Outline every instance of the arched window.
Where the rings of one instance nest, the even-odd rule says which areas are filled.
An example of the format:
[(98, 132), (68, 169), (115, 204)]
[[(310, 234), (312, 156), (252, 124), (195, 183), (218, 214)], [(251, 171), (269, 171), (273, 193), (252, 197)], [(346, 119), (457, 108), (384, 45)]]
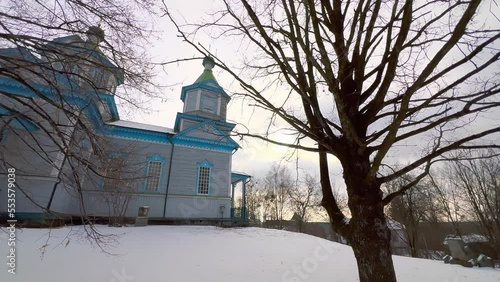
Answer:
[(204, 195), (208, 195), (210, 194), (211, 186), (211, 176), (213, 165), (209, 162), (206, 160), (202, 162), (197, 164), (198, 169), (197, 182), (197, 194)]

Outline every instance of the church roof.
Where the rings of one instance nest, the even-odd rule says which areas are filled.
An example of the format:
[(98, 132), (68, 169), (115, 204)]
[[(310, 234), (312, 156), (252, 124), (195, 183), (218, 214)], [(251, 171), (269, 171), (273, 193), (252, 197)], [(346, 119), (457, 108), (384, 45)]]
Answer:
[(232, 184), (236, 183), (240, 181), (246, 181), (252, 177), (252, 176), (246, 173), (234, 171), (232, 171), (231, 174), (231, 182)]
[(203, 72), (194, 83), (209, 82), (215, 82), (218, 86), (218, 83), (213, 74), (212, 70), (205, 69)]
[(40, 60), (34, 56), (29, 49), (22, 47), (14, 47), (12, 48), (0, 48), (0, 58), (4, 59), (4, 60), (9, 57), (12, 58), (19, 58), (28, 61), (36, 62), (36, 61)]
[(205, 68), (203, 72), (193, 84), (205, 82), (210, 82), (215, 83), (218, 87), (219, 85), (216, 79), (213, 74), (212, 70), (215, 65), (215, 61), (212, 57), (206, 56), (203, 61), (202, 64)]
[(174, 134), (174, 133), (173, 129), (166, 127), (148, 124), (141, 123), (130, 121), (120, 120), (116, 120), (118, 121), (109, 122), (106, 124), (112, 125), (130, 128), (146, 130), (150, 131)]

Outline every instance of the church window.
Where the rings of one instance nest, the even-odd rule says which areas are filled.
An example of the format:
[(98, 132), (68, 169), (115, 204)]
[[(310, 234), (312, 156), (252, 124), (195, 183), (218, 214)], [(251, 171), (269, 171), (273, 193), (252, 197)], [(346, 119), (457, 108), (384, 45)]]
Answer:
[(151, 191), (155, 192), (159, 190), (159, 187), (161, 182), (161, 178), (164, 161), (165, 160), (158, 155), (154, 155), (148, 159), (147, 176), (145, 188), (146, 191)]
[(107, 79), (107, 83), (106, 88), (109, 92), (114, 94), (116, 91), (117, 84), (114, 75), (109, 75)]
[(197, 193), (203, 195), (207, 195), (210, 193), (211, 177), (211, 172), (213, 165), (209, 163), (209, 162), (205, 160), (204, 162), (198, 164), (198, 168), (197, 189)]
[(212, 113), (213, 114), (217, 114), (217, 97), (208, 95), (209, 94), (203, 94), (201, 97), (201, 110), (204, 112)]
[(104, 178), (103, 185), (104, 190), (108, 190), (111, 191), (116, 190), (120, 190), (124, 184), (122, 180), (122, 172), (126, 166), (126, 162), (124, 156), (115, 154), (113, 154), (110, 158), (104, 161), (104, 166), (102, 172)]

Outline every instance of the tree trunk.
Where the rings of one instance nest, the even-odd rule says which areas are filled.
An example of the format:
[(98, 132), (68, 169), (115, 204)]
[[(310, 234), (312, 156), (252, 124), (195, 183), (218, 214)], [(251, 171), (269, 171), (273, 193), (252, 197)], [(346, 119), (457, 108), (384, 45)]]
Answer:
[(414, 258), (418, 258), (419, 257), (418, 252), (415, 246), (412, 246), (410, 249), (410, 256)]
[(397, 282), (392, 259), (391, 243), (391, 233), (387, 225), (384, 213), (383, 194), (380, 188), (381, 184), (377, 179), (369, 177), (370, 165), (370, 159), (369, 154), (358, 154), (359, 150), (346, 148), (344, 152), (348, 154), (338, 156), (342, 164), (343, 170), (343, 177), (347, 188), (349, 209), (352, 217), (348, 224), (345, 216), (339, 208), (330, 184), (327, 156), (324, 152), (319, 154), (321, 181), (323, 196), (322, 204), (329, 214), (333, 229), (347, 239), (353, 250), (357, 261), (360, 282)]
[(350, 223), (352, 226), (352, 232), (349, 240), (357, 260), (360, 282), (397, 282), (393, 265), (390, 241), (391, 238), (390, 231), (386, 223), (385, 217), (382, 211), (377, 211), (370, 207), (362, 207), (363, 215), (354, 216)]
[(298, 229), (299, 233), (303, 233), (303, 220), (299, 220), (298, 223)]
[(413, 226), (411, 228), (411, 233), (406, 236), (409, 236), (408, 240), (410, 248), (410, 255), (415, 258), (419, 257), (418, 254), (417, 242), (418, 238), (418, 234), (417, 229), (419, 227)]
[(375, 179), (370, 179), (368, 175), (370, 164), (368, 157), (360, 157), (357, 160), (352, 154), (349, 162), (345, 162), (343, 176), (346, 184), (349, 197), (349, 208), (353, 218), (349, 221), (350, 231), (348, 235), (348, 240), (352, 247), (358, 264), (358, 269), (360, 282), (396, 282), (396, 277), (393, 264), (391, 246), (391, 233), (386, 221), (382, 200), (383, 194), (380, 188), (381, 184)]

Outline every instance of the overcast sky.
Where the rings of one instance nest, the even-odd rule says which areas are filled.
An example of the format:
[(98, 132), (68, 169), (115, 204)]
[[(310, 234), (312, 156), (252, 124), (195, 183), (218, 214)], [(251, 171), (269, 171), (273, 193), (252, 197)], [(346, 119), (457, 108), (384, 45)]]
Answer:
[[(170, 86), (161, 91), (162, 99), (156, 99), (143, 104), (149, 111), (135, 110), (129, 113), (126, 108), (120, 108), (121, 118), (163, 126), (173, 127), (177, 112), (182, 111), (183, 106), (180, 97), (181, 87), (192, 84), (203, 71), (203, 67), (200, 60), (180, 63), (176, 65), (170, 65), (164, 69), (158, 68), (158, 75), (155, 79), (158, 83)], [(285, 155), (291, 157), (292, 153), (289, 149), (255, 140), (247, 139), (242, 142), (238, 140), (242, 148), (233, 156), (233, 170), (245, 172), (260, 178), (264, 176), (274, 162), (280, 162), (284, 164), (289, 160), (289, 167), (293, 169), (297, 164), (294, 158), (285, 159)], [(181, 41), (175, 28), (166, 17), (155, 21), (155, 28), (157, 32), (151, 40), (151, 47), (149, 51), (155, 62), (161, 62), (200, 56), (191, 46)], [(205, 1), (199, 0), (181, 1), (165, 0), (170, 12), (180, 21), (183, 17), (188, 22), (198, 22), (202, 19), (210, 18), (207, 14), (220, 10), (221, 1)], [(212, 39), (207, 35), (200, 33), (194, 40), (208, 47), (212, 53), (223, 58), (226, 63), (232, 59), (236, 61), (248, 55), (244, 46), (230, 38)], [(266, 124), (269, 117), (261, 113), (254, 113), (254, 108), (248, 106), (248, 102), (241, 99), (233, 99), (228, 107), (228, 121), (243, 124), (251, 128)], [(423, 144), (408, 143), (394, 149), (391, 153), (400, 162), (404, 163), (416, 157), (415, 153)], [(299, 152), (300, 159), (298, 166), (314, 175), (319, 175), (316, 153)], [(238, 89), (238, 86), (230, 76), (216, 67), (213, 72), (219, 83), (229, 94)], [(340, 164), (332, 157), (330, 170), (337, 187), (343, 187)], [(492, 117), (484, 122), (498, 124), (498, 115)], [(279, 135), (280, 141), (289, 141), (285, 135)], [(491, 17), (494, 23), (498, 25), (498, 18)], [(499, 11), (499, 6), (493, 8)]]
[[(174, 65), (168, 66), (163, 69), (158, 68), (158, 75), (154, 80), (163, 85), (170, 85), (160, 92), (163, 99), (155, 99), (147, 101), (142, 105), (148, 110), (130, 110), (128, 105), (119, 106), (121, 119), (130, 120), (163, 126), (173, 127), (177, 112), (182, 111), (183, 105), (180, 96), (182, 86), (193, 84), (203, 70), (202, 61), (197, 61), (184, 62)], [(242, 141), (235, 137), (242, 148), (235, 153), (233, 159), (233, 171), (247, 172), (257, 178), (262, 178), (274, 162), (280, 162), (284, 165), (288, 165), (293, 170), (297, 166), (296, 157), (290, 158), (295, 152), (286, 148), (251, 139), (246, 139)], [(173, 25), (165, 18), (157, 21), (154, 26), (158, 31), (156, 38), (152, 37), (152, 45), (149, 51), (155, 62), (160, 62), (201, 56), (193, 48), (180, 40)], [(195, 21), (203, 17), (207, 17), (206, 13), (217, 10), (217, 6), (220, 1), (167, 1), (169, 8), (173, 14), (178, 15), (182, 14), (188, 21)], [(253, 113), (253, 108), (248, 106), (247, 102), (236, 98), (231, 101), (228, 107), (228, 121), (248, 125), (255, 125), (255, 119), (261, 119), (263, 124), (268, 118), (260, 115), (256, 117)], [(199, 40), (210, 47), (211, 52), (217, 54), (230, 53), (236, 57), (245, 55), (238, 50), (237, 42), (225, 42), (221, 40), (215, 41), (200, 33)], [(304, 152), (299, 152), (300, 162), (298, 166), (303, 170), (307, 171), (313, 175), (319, 175), (316, 154)], [(229, 93), (234, 85), (233, 79), (215, 66), (214, 74), (220, 85)], [(332, 176), (340, 177), (341, 172), (337, 161), (332, 159)], [(340, 178), (336, 182), (342, 182)]]

